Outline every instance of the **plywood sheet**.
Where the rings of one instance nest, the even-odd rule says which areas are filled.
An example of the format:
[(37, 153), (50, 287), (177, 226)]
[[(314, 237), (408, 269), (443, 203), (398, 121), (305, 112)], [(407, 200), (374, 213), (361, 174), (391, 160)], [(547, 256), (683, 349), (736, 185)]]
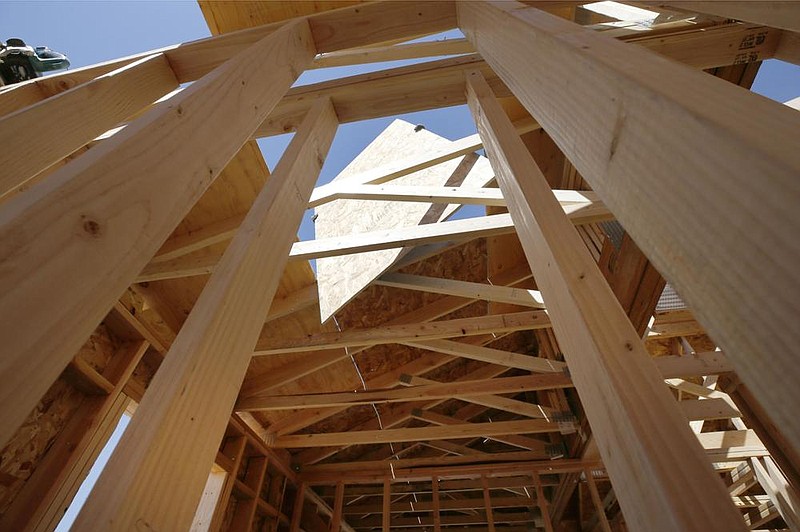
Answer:
[[(427, 203), (354, 200), (338, 200), (316, 208), (315, 230), (317, 239), (437, 222), (449, 215), (454, 208), (443, 209)], [(324, 322), (362, 291), (376, 278), (386, 271), (405, 251), (401, 248), (392, 249), (316, 260), (320, 305), (320, 318)], [(395, 120), (335, 178), (333, 182), (359, 181), (359, 175), (374, 168), (446, 149), (452, 142), (429, 131), (402, 120)], [(411, 186), (444, 186), (465, 158), (460, 157), (394, 180), (392, 184)], [(493, 175), (487, 159), (480, 157), (463, 180), (463, 186), (480, 186)]]

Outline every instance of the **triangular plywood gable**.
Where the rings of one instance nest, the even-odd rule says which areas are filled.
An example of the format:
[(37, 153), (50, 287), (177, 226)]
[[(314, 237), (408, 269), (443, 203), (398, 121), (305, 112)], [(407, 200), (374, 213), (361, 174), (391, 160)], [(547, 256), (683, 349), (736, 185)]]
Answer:
[[(339, 199), (318, 207), (315, 211), (317, 217), (315, 223), (316, 238), (320, 239), (437, 222), (451, 216), (457, 206), (434, 205), (427, 203)], [(326, 321), (395, 263), (410, 248), (393, 249), (327, 258), (317, 260), (317, 272), (321, 321)], [(385, 130), (335, 178), (334, 182), (358, 181), (359, 176), (369, 170), (406, 159), (436, 153), (451, 146), (452, 142), (423, 128), (398, 119)], [(466, 156), (462, 156), (391, 181), (393, 185), (438, 186), (448, 185), (475, 188), (485, 185), (493, 176), (488, 160), (479, 157), (462, 180), (459, 169)]]

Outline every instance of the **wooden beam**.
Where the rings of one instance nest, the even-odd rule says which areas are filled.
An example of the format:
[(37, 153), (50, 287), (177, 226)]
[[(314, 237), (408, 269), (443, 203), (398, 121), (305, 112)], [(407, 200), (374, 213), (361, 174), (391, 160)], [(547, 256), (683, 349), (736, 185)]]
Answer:
[(0, 143), (4, 148), (0, 153), (0, 167), (4, 169), (0, 177), (0, 197), (17, 190), (32, 177), (62, 159), (133, 114), (179, 86), (168, 62), (163, 54), (156, 54), (122, 67), (74, 89), (5, 117), (0, 122)]
[(519, 354), (481, 346), (467, 344), (450, 340), (423, 340), (421, 341), (405, 341), (405, 345), (427, 350), (480, 361), (503, 366), (528, 370), (532, 372), (547, 373), (562, 372), (566, 367), (565, 363), (528, 355)]
[(357, 49), (352, 49), (317, 55), (310, 68), (323, 68), (399, 60), (473, 53), (472, 47), (466, 39), (447, 39), (430, 42), (423, 42), (386, 46), (374, 46)]
[(590, 493), (591, 498), (597, 514), (602, 532), (612, 532), (611, 528), (606, 515), (604, 506), (599, 494), (591, 469), (586, 469), (584, 473)]
[(334, 499), (333, 513), (330, 524), (330, 532), (339, 532), (341, 528), (344, 496), (344, 482), (342, 480), (336, 484), (335, 501)]
[[(800, 270), (784, 266), (797, 262), (800, 252), (795, 244), (800, 222), (793, 209), (800, 201), (800, 190), (795, 185), (800, 169), (800, 154), (791, 140), (800, 128), (800, 114), (721, 80), (656, 57), (639, 48), (627, 46), (534, 9), (520, 8), (520, 4), (491, 4), (472, 2), (458, 5), (460, 25), (474, 45), (595, 190), (660, 272), (673, 284), (737, 369), (737, 373), (780, 424), (795, 447), (800, 447), (800, 419), (784, 406), (800, 403), (800, 388), (792, 385), (800, 376), (796, 362), (800, 331), (793, 319), (800, 311), (796, 287), (800, 285)], [(538, 77), (529, 75), (532, 57), (551, 75)], [(742, 262), (740, 251), (743, 247), (768, 250)], [(729, 230), (747, 220), (746, 233)], [(574, 80), (565, 91), (560, 79)], [(742, 119), (758, 127), (741, 128)], [(720, 186), (737, 194), (719, 194)], [(574, 101), (587, 102), (576, 110)]]
[[(143, 117), (105, 143), (47, 177), (46, 181), (7, 201), (0, 210), (0, 255), (5, 266), (0, 277), (0, 313), (5, 317), (0, 325), (0, 336), (4, 337), (1, 376), (6, 384), (0, 392), (0, 444), (5, 443), (110, 308), (163, 241), (245, 141), (256, 124), (266, 115), (293, 81), (297, 72), (315, 54), (307, 25), (292, 24), (276, 32)], [(281, 57), (280, 67), (264, 57)], [(48, 305), (39, 305), (42, 294), (48, 294)], [(196, 157), (200, 149), (205, 157)]]
[(673, 1), (644, 2), (661, 6), (700, 13), (710, 14), (729, 19), (734, 19), (762, 24), (767, 26), (800, 32), (800, 6), (794, 1), (762, 1), (751, 2), (723, 0), (703, 1), (681, 0), (677, 2)]
[(536, 501), (541, 513), (545, 532), (553, 532), (553, 527), (549, 511), (547, 499), (544, 495), (544, 492), (540, 475), (537, 471), (532, 471), (532, 478), (536, 492)]
[(390, 272), (382, 275), (373, 284), (383, 286), (429, 292), (505, 303), (534, 308), (544, 309), (545, 305), (538, 291), (491, 285), (487, 284), (408, 274)]
[[(732, 530), (742, 529), (740, 519), (666, 387), (636, 331), (580, 238), (565, 217), (546, 180), (520, 138), (510, 130), (509, 120), (479, 72), (467, 76), (468, 101), (499, 183), (507, 200), (526, 256), (549, 308), (555, 332), (600, 450), (615, 486), (628, 522), (633, 528), (656, 530), (726, 525)], [(501, 4), (473, 3), (459, 5), (459, 21), (471, 42), (476, 43), (475, 31), (507, 22), (499, 15), (508, 15)], [(478, 48), (494, 55), (494, 40), (478, 39)], [(702, 512), (698, 512), (695, 502), (701, 496), (705, 502)], [(664, 452), (665, 444), (675, 458), (668, 457)], [(655, 524), (653, 514), (663, 516)]]
[(209, 281), (150, 386), (129, 429), (123, 437), (76, 521), (76, 530), (96, 530), (110, 521), (128, 529), (143, 520), (156, 529), (182, 529), (190, 524), (209, 469), (216, 453), (216, 443), (223, 434), (267, 310), (277, 288), (303, 209), (337, 128), (335, 114), (329, 101), (321, 100), (314, 105), (255, 202), (242, 227), (226, 252), (219, 270)]
[[(293, 245), (289, 260), (306, 260), (386, 249), (411, 245), (422, 245), (430, 243), (464, 240), (514, 232), (513, 224), (507, 214), (450, 221), (399, 229), (378, 231), (340, 237), (298, 242)], [(170, 279), (211, 273), (219, 260), (216, 255), (191, 256), (187, 255), (216, 243), (229, 239), (234, 233), (241, 217), (234, 217), (211, 225), (192, 234), (182, 235), (167, 243), (160, 253), (139, 275), (136, 282), (145, 282)], [(599, 202), (590, 203), (564, 202), (564, 210), (576, 225), (611, 219), (609, 211)]]
[[(483, 510), (485, 506), (483, 497), (459, 499), (444, 499), (440, 501), (440, 510), (446, 511), (451, 510)], [(432, 512), (432, 503), (427, 501), (402, 501), (391, 504), (390, 513), (425, 512)], [(497, 497), (491, 502), (494, 508), (530, 507), (535, 505), (532, 499), (522, 496), (511, 496), (507, 497)], [(345, 507), (345, 515), (361, 515), (381, 513), (382, 509), (382, 504), (352, 504)], [(440, 492), (444, 492), (442, 486), (445, 481), (439, 481)], [(484, 475), (480, 475), (486, 479), (487, 490), (489, 485), (489, 478)]]
[(328, 446), (421, 441), (440, 439), (452, 439), (472, 437), (488, 437), (498, 435), (555, 432), (559, 430), (558, 423), (541, 420), (526, 419), (519, 421), (507, 421), (483, 423), (469, 423), (458, 425), (407, 428), (353, 432), (302, 434), (279, 436), (271, 443), (271, 447), (288, 448), (305, 448), (321, 446)]
[[(167, 58), (179, 82), (184, 83), (196, 80), (255, 43), (285, 26), (285, 21), (273, 23), (154, 50), (91, 66), (59, 73), (19, 84), (0, 93), (0, 112), (1, 116), (88, 81), (132, 62), (157, 53), (163, 53)], [(422, 1), (410, 1), (399, 3), (373, 3), (322, 12), (298, 19), (308, 21), (316, 50), (320, 52), (331, 52), (400, 38), (409, 39), (454, 28), (455, 20), (453, 1), (444, 1), (433, 4)], [(371, 30), (364, 32), (354, 32), (350, 29), (354, 23)], [(296, 126), (310, 107), (306, 106), (297, 118)]]
[(483, 499), (486, 515), (487, 525), (489, 532), (495, 532), (495, 528), (492, 505), (492, 501), (489, 489), (488, 481), (485, 475), (481, 475), (481, 479), (483, 495)]
[(382, 514), (382, 532), (389, 532), (391, 527), (391, 482), (388, 476), (383, 481), (383, 491)]
[(543, 374), (470, 381), (461, 381), (449, 383), (438, 383), (381, 390), (369, 390), (361, 392), (322, 393), (316, 394), (269, 396), (255, 395), (239, 401), (235, 407), (236, 411), (261, 411), (315, 408), (322, 406), (343, 406), (347, 407), (357, 405), (429, 400), (453, 397), (457, 395), (469, 396), (476, 395), (492, 395), (557, 388), (571, 387), (571, 381), (566, 374)]
[(434, 530), (434, 532), (441, 532), (442, 519), (440, 513), (439, 487), (438, 485), (439, 479), (434, 475), (431, 480), (432, 484), (432, 515)]
[(305, 499), (305, 495), (306, 487), (305, 483), (302, 482), (298, 485), (293, 506), (290, 525), (290, 532), (300, 532), (300, 527)]
[[(506, 411), (533, 418), (541, 419), (551, 417), (552, 409), (527, 402), (494, 395), (476, 395), (462, 394), (458, 390), (452, 398), (475, 404)], [(403, 380), (403, 384), (415, 386), (424, 385), (430, 385), (438, 382), (437, 381), (416, 376), (408, 376), (409, 378)]]
[(409, 341), (471, 336), (489, 333), (511, 332), (549, 327), (550, 321), (545, 311), (527, 311), (523, 312), (409, 324), (388, 325), (362, 329), (352, 329), (339, 332), (321, 333), (300, 338), (268, 338), (260, 342), (254, 355), (259, 356), (287, 353), (305, 352), (310, 350), (392, 343), (401, 343)]

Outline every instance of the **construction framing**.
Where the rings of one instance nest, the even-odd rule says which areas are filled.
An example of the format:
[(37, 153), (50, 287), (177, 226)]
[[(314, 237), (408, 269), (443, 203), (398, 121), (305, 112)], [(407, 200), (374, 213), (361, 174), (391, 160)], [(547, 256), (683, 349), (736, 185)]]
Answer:
[[(491, 530), (687, 530), (800, 529), (800, 369), (800, 269), (800, 216), (800, 113), (748, 92), (762, 60), (774, 58), (800, 65), (800, 6), (793, 2), (614, 2), (618, 8), (652, 14), (646, 26), (575, 1), (407, 1), (222, 2), (199, 0), (213, 36), (0, 89), (0, 237), (0, 379), (0, 530), (53, 530), (123, 415), (132, 418), (73, 526), (73, 530)], [(340, 124), (460, 105), (467, 107), (478, 133), (453, 141), (402, 120), (392, 124), (328, 184), (315, 186)], [(403, 60), (414, 64), (296, 86), (304, 70)], [(290, 132), (293, 139), (271, 173), (253, 139)], [(317, 239), (297, 242), (295, 234), (306, 210), (314, 208)], [(415, 39), (456, 28), (464, 38), (415, 43)], [(450, 219), (465, 204), (481, 215)]]

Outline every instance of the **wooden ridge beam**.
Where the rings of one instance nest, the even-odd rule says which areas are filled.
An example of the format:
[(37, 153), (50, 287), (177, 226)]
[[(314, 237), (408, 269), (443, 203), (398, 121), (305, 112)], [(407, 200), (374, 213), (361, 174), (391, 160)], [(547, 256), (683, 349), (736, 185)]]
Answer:
[(549, 327), (550, 321), (546, 311), (537, 310), (523, 312), (428, 322), (379, 326), (371, 328), (355, 329), (326, 333), (320, 333), (297, 338), (272, 338), (262, 339), (257, 346), (254, 356), (262, 356), (286, 353), (304, 352), (317, 349), (329, 349), (339, 347), (349, 347), (434, 339), (480, 335), (490, 333), (511, 332)]
[(323, 68), (408, 59), (414, 59), (426, 57), (467, 54), (475, 52), (466, 39), (449, 39), (430, 42), (423, 42), (385, 46), (375, 46), (351, 49), (317, 55), (310, 68)]
[[(286, 448), (305, 448), (321, 446), (333, 446), (398, 442), (406, 442), (473, 437), (486, 437), (499, 435), (556, 432), (560, 429), (558, 423), (542, 420), (527, 419), (519, 421), (507, 421), (484, 423), (469, 423), (458, 425), (421, 427), (352, 432), (303, 434), (280, 436), (267, 443), (273, 447)], [(475, 461), (475, 456), (458, 458), (470, 458)]]
[[(481, 395), (492, 395), (568, 387), (572, 386), (569, 377), (564, 374), (543, 374), (470, 381), (459, 381), (451, 383), (434, 383), (382, 390), (370, 390), (359, 392), (321, 393), (315, 394), (272, 396), (255, 395), (238, 401), (235, 411), (262, 411), (313, 408), (321, 406), (346, 407), (365, 404), (416, 401), (450, 398), (456, 395), (468, 396)], [(406, 380), (410, 380), (412, 376), (404, 376)]]
[[(795, 177), (800, 173), (800, 153), (790, 140), (800, 128), (800, 115), (783, 106), (725, 82), (583, 29), (534, 9), (471, 2), (459, 5), (459, 24), (476, 47), (614, 213), (645, 254), (681, 294), (701, 322), (726, 353), (742, 379), (763, 406), (775, 414), (775, 422), (785, 428), (787, 439), (800, 448), (800, 419), (784, 406), (800, 403), (800, 388), (793, 385), (800, 375), (796, 361), (800, 335), (794, 319), (800, 312), (800, 270), (785, 267), (799, 259), (800, 251), (796, 244), (800, 221), (793, 211), (800, 199)], [(549, 77), (527, 76), (532, 54), (541, 59)], [(506, 31), (475, 34), (472, 28), (487, 27), (489, 21)], [(761, 250), (754, 260), (741, 261), (742, 247)], [(753, 128), (741, 128), (743, 108)], [(747, 220), (746, 233), (729, 230)], [(567, 90), (556, 80), (574, 79)], [(595, 102), (576, 109), (574, 101)], [(719, 185), (737, 194), (719, 194)]]
[(338, 126), (333, 108), (328, 100), (319, 100), (312, 108), (253, 205), (242, 227), (227, 250), (218, 271), (207, 284), (186, 323), (182, 328), (144, 397), (134, 417), (81, 511), (74, 526), (75, 530), (99, 530), (111, 523), (118, 529), (136, 528), (143, 521), (153, 529), (182, 530), (190, 525), (242, 381), (247, 370), (253, 349), (284, 269), (288, 252), (302, 217), (303, 208), (316, 180)]
[[(513, 131), (508, 118), (480, 73), (476, 72), (467, 75), (467, 89), (469, 105), (517, 229), (526, 256), (549, 308), (554, 329), (602, 456), (615, 487), (631, 528), (658, 530), (726, 525), (733, 531), (742, 529), (740, 519), (670, 394), (637, 333), (587, 249), (565, 217), (546, 180), (522, 141)], [(509, 53), (506, 34), (525, 40), (527, 19), (516, 20), (515, 15), (529, 11), (518, 4), (475, 2), (459, 5), (459, 23), (467, 36), (491, 63), (500, 52)], [(705, 502), (702, 513), (697, 511), (695, 501), (701, 496)], [(527, 73), (530, 58), (516, 67)], [(651, 516), (662, 515), (656, 524)]]
[[(5, 317), (0, 325), (0, 335), (3, 339), (0, 375), (7, 383), (0, 392), (0, 444), (6, 442), (99, 322), (168, 235), (250, 135), (253, 128), (272, 108), (314, 53), (308, 26), (301, 23), (276, 31), (181, 93), (143, 116), (113, 138), (48, 176), (47, 180), (8, 200), (0, 210), (0, 256), (4, 265), (0, 280), (0, 313)], [(42, 294), (48, 294), (48, 305), (40, 305)], [(196, 157), (201, 148), (205, 157)]]

